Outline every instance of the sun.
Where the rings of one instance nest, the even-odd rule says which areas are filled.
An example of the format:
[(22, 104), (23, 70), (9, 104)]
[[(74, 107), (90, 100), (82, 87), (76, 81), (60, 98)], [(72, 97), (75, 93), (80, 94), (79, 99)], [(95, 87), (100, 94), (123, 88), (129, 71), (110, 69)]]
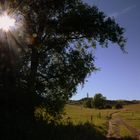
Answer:
[(0, 16), (0, 29), (6, 32), (11, 31), (9, 30), (13, 27), (15, 27), (15, 19), (11, 17), (6, 13), (4, 13), (4, 14)]

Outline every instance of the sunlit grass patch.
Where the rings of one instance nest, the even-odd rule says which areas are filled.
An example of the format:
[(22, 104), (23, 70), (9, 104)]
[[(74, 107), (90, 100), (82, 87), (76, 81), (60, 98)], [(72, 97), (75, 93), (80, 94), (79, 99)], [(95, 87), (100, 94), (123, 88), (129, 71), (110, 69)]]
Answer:
[(132, 137), (132, 134), (130, 132), (125, 126), (122, 125), (118, 128), (120, 129), (120, 133), (121, 137), (125, 138), (128, 137), (126, 138)]
[(124, 119), (126, 123), (133, 127), (134, 127), (140, 130), (140, 104), (135, 104), (133, 105), (129, 105), (125, 106), (125, 109), (119, 113), (120, 117)]
[[(131, 105), (124, 106), (124, 109), (119, 110), (113, 109), (93, 109), (85, 108), (81, 105), (71, 105), (67, 104), (65, 107), (65, 112), (66, 114), (63, 119), (65, 123), (66, 121), (66, 120), (75, 124), (76, 125), (80, 123), (84, 123), (88, 122), (96, 126), (96, 127), (99, 131), (105, 135), (107, 134), (108, 128), (108, 123), (110, 119), (120, 118), (124, 120), (127, 124), (135, 128), (140, 129), (140, 106), (139, 104)], [(120, 134), (124, 139), (133, 139), (132, 136), (131, 132), (129, 132), (129, 131), (125, 126), (121, 124), (120, 126), (119, 124)]]
[(107, 134), (108, 126), (108, 121), (110, 117), (110, 113), (111, 114), (117, 110), (109, 109), (104, 109), (100, 110), (98, 109), (94, 109), (84, 108), (83, 106), (77, 105), (66, 105), (65, 110), (66, 115), (64, 117), (64, 121), (70, 121), (75, 124), (84, 123), (88, 122), (95, 125), (99, 130), (100, 131), (105, 134), (106, 132)]

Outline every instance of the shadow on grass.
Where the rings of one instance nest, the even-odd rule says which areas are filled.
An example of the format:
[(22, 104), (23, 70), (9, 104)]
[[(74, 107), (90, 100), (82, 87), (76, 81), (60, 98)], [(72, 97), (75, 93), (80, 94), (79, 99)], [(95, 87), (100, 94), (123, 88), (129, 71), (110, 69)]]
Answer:
[(89, 123), (74, 125), (72, 123), (66, 124), (58, 124), (60, 125), (51, 124), (39, 123), (35, 125), (31, 125), (25, 126), (23, 123), (22, 125), (16, 124), (13, 126), (5, 129), (5, 133), (4, 131), (2, 140), (13, 140), (11, 139), (20, 140), (105, 140), (106, 138), (95, 126)]
[(39, 132), (40, 133), (36, 133), (36, 134), (35, 138), (39, 136), (41, 136), (43, 140), (45, 140), (47, 137), (47, 140), (89, 140), (93, 139), (98, 140), (102, 140), (106, 139), (105, 135), (104, 135), (99, 131), (98, 130), (95, 126), (89, 123), (74, 125), (71, 123), (70, 123), (66, 125), (63, 124), (59, 125), (54, 125), (50, 124), (48, 125), (44, 125), (44, 127), (42, 127), (43, 125), (37, 128), (42, 128), (42, 130), (40, 129), (36, 132)]
[(108, 138), (108, 140), (135, 140), (137, 139), (127, 136), (120, 138)]
[(137, 140), (135, 138), (129, 137), (125, 137), (121, 138), (108, 138), (108, 140)]
[[(5, 140), (13, 140), (11, 139), (20, 140), (105, 140), (107, 139), (105, 135), (105, 134), (102, 133), (101, 128), (95, 127), (93, 124), (87, 123), (75, 125), (71, 123), (67, 124), (61, 124), (57, 125), (53, 124), (46, 124), (42, 122), (43, 123), (38, 123), (31, 125), (31, 123), (27, 125), (28, 124), (21, 123), (23, 124), (15, 124), (14, 126), (6, 128), (2, 139)], [(129, 137), (124, 137), (126, 138), (122, 138), (119, 140), (135, 140)], [(111, 138), (108, 140), (117, 140), (119, 139), (115, 139)], [(99, 130), (100, 128), (100, 132)]]
[[(1, 136), (4, 136), (0, 139), (5, 140), (40, 140), (105, 140), (107, 139), (105, 133), (105, 132), (102, 127), (97, 127), (87, 122), (87, 123), (75, 125), (71, 123), (63, 124), (47, 124), (43, 122), (34, 122), (22, 120), (20, 118), (19, 122), (18, 120), (12, 121), (14, 122), (4, 123), (3, 121), (3, 131), (1, 131)], [(131, 138), (125, 137), (127, 138), (123, 138), (122, 140), (132, 140)], [(109, 139), (112, 140), (116, 140), (114, 139)]]

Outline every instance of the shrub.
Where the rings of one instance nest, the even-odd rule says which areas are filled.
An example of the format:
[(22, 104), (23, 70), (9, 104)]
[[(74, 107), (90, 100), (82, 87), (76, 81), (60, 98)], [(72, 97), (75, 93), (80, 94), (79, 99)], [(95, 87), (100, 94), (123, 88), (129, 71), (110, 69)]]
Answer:
[(123, 108), (123, 105), (121, 103), (117, 103), (116, 106), (115, 104), (113, 108), (115, 109), (119, 109)]

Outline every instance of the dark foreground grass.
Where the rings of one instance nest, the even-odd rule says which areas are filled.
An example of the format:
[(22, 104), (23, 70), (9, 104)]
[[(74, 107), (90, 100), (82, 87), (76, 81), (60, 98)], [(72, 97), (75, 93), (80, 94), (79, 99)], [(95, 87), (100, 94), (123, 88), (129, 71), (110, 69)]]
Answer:
[[(51, 124), (46, 126), (45, 124), (43, 129), (44, 131), (45, 132), (40, 131), (38, 134), (42, 136), (43, 135), (45, 135), (41, 138), (43, 138), (43, 140), (46, 138), (49, 140), (91, 140), (89, 139), (101, 140), (105, 139), (105, 136), (99, 131), (98, 130), (95, 126), (89, 123), (80, 124), (76, 125), (74, 125), (71, 123), (65, 125), (64, 124), (54, 125)], [(37, 135), (36, 136), (37, 138)]]
[[(27, 117), (27, 118), (21, 115), (21, 116), (16, 117), (16, 115), (10, 116), (5, 114), (5, 115), (0, 114), (0, 140), (106, 140), (107, 129), (104, 128), (109, 128), (102, 125), (105, 123), (95, 123), (95, 124), (90, 121), (91, 122), (84, 122), (81, 118), (82, 122), (81, 120), (82, 123), (75, 123), (71, 120), (68, 122), (64, 122), (57, 124), (53, 124), (55, 123), (47, 124), (46, 122), (34, 121), (30, 121), (32, 120), (31, 118), (29, 122), (29, 118), (31, 117)], [(120, 139), (123, 140), (132, 140), (132, 138), (128, 136), (126, 138), (125, 134), (124, 137)], [(84, 111), (82, 114), (86, 116), (86, 118), (91, 115), (83, 109)], [(98, 120), (100, 120), (103, 118), (104, 119), (103, 115), (107, 113), (102, 113), (102, 117)], [(98, 111), (94, 112), (95, 116), (99, 113), (97, 112)], [(92, 119), (97, 119), (95, 117)], [(90, 109), (90, 113), (92, 113)], [(99, 124), (101, 125), (96, 125)]]
[[(2, 127), (1, 131), (0, 132), (0, 140), (106, 140), (106, 135), (99, 129), (103, 129), (100, 127), (98, 127), (92, 124), (87, 122), (88, 123), (74, 124), (70, 123), (66, 124), (47, 124), (43, 122), (33, 123), (17, 123), (13, 122), (13, 125), (8, 124)], [(132, 140), (131, 138), (127, 137), (125, 138), (124, 136), (123, 140)]]
[(27, 128), (26, 129), (24, 125), (19, 128), (18, 124), (16, 127), (16, 124), (13, 128), (7, 127), (3, 132), (1, 136), (3, 135), (3, 140), (40, 140), (91, 140), (89, 139), (96, 140), (105, 140), (106, 138), (94, 125), (89, 123), (74, 125), (72, 123), (66, 124), (60, 124), (58, 125), (52, 124), (38, 123), (38, 124), (30, 126)]
[[(37, 123), (26, 128), (24, 124), (22, 128), (22, 126), (21, 125), (19, 129), (15, 124), (15, 128), (14, 126), (13, 129), (7, 128), (7, 130), (1, 134), (4, 136), (0, 139), (2, 140), (106, 140), (106, 136), (98, 130), (99, 128), (89, 123), (79, 124), (75, 125), (71, 123), (67, 124), (46, 124), (42, 122), (43, 123)], [(130, 138), (126, 138), (128, 137), (121, 139), (123, 140), (133, 140)]]

